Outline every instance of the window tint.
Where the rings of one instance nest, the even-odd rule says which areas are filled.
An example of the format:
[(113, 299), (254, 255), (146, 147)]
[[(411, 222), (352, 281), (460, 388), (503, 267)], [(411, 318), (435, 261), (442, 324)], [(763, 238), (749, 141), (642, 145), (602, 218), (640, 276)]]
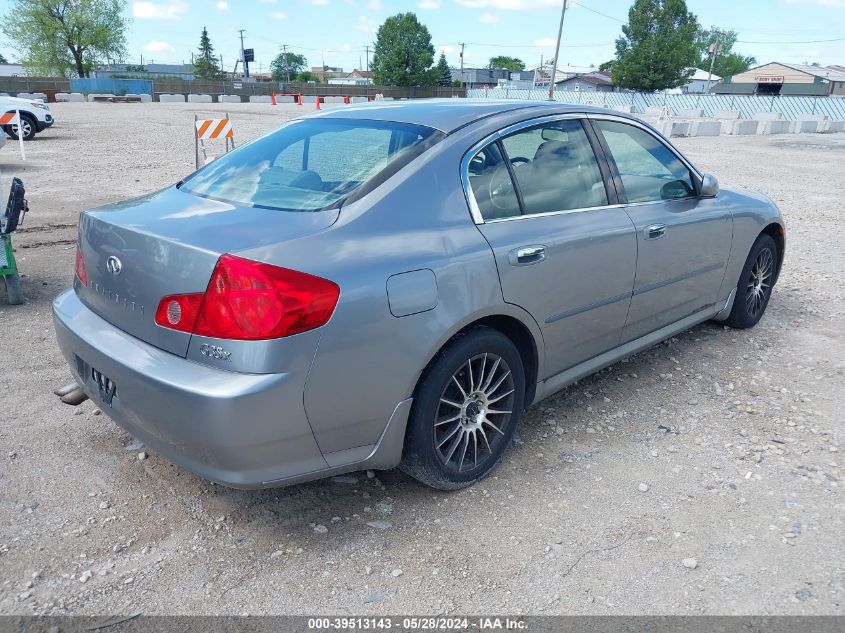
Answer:
[(507, 137), (502, 140), (508, 158), (511, 162), (523, 201), (525, 213), (532, 214), (607, 205), (608, 201), (603, 179), (594, 153), (580, 121), (576, 120), (564, 120), (518, 132)]
[(318, 118), (311, 120), (293, 122), (214, 161), (186, 179), (180, 187), (185, 191), (233, 203), (295, 211), (312, 211), (339, 206), (345, 198), (357, 190), (364, 191), (400, 168), (443, 135), (430, 128), (394, 122)]
[(678, 157), (653, 135), (637, 127), (622, 123), (599, 120), (595, 122), (603, 134), (615, 162), (623, 183), (628, 202), (643, 202), (690, 197), (694, 194), (694, 188), (689, 169), (682, 163)]
[(486, 220), (498, 219), (520, 215), (521, 211), (509, 170), (499, 146), (496, 142), (479, 151), (472, 159), (469, 164), (469, 182), (478, 207), (482, 217)]

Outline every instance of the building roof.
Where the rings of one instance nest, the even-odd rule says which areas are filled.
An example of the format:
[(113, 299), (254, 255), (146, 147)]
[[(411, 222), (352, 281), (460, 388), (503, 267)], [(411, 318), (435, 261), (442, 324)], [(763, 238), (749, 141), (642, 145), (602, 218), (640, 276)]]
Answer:
[(845, 66), (841, 65), (830, 65), (825, 68), (841, 72), (845, 72)]
[(802, 64), (791, 64), (781, 63), (781, 65), (791, 68), (800, 72), (802, 72), (831, 81), (838, 82), (845, 82), (845, 71), (841, 70), (837, 70), (830, 67), (825, 67)]
[(698, 68), (694, 68), (692, 76), (690, 76), (689, 81), (698, 80), (707, 82), (708, 78), (713, 81), (718, 81), (723, 78), (715, 74), (709, 75), (708, 71), (703, 70)]
[[(456, 99), (423, 99), (419, 100), (378, 101), (367, 104), (354, 105), (341, 109), (322, 110), (319, 114), (311, 115), (332, 118), (377, 120), (416, 124), (425, 126), (449, 133), (467, 125), (488, 117), (518, 110), (532, 110), (536, 115), (578, 112), (608, 112), (604, 109), (587, 106), (565, 104), (557, 102), (520, 100)], [(613, 113), (623, 117), (620, 113)]]
[(613, 83), (609, 75), (599, 72), (574, 76), (563, 80), (557, 81), (557, 85), (563, 84), (568, 82), (581, 81), (597, 86), (605, 87), (606, 86), (613, 86)]

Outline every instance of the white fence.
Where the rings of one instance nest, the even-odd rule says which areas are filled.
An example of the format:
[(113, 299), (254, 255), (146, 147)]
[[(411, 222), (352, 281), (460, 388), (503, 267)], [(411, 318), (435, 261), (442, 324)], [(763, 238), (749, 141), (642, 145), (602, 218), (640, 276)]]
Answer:
[[(703, 109), (705, 116), (712, 117), (715, 112), (721, 110), (738, 110), (741, 114), (741, 118), (748, 119), (758, 112), (779, 112), (784, 120), (796, 120), (801, 114), (822, 114), (833, 120), (845, 120), (845, 98), (827, 97), (683, 94), (644, 93), (636, 92), (605, 92), (555, 91), (554, 96), (556, 101), (575, 104), (593, 105), (602, 107), (633, 106), (635, 111), (642, 113), (646, 107), (668, 107), (675, 113), (688, 109)], [(488, 90), (480, 89), (467, 90), (467, 97), (472, 98), (542, 100), (547, 100), (547, 90), (539, 90), (497, 88)]]

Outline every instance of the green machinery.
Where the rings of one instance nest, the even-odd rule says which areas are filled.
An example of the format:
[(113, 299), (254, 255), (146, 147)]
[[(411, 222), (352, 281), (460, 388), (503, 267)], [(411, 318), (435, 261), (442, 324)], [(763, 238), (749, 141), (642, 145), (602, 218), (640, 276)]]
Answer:
[(6, 290), (6, 297), (9, 303), (13, 305), (23, 304), (24, 298), (19, 275), (12, 245), (12, 234), (21, 223), (28, 209), (23, 182), (18, 178), (13, 178), (10, 194), (4, 214), (0, 219), (0, 277), (4, 279)]

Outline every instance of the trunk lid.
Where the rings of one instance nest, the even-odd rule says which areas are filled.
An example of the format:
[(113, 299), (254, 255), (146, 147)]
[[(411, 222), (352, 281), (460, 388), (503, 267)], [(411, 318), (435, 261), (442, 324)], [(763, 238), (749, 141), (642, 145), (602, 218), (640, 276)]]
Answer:
[(81, 301), (101, 317), (122, 330), (157, 347), (182, 356), (187, 354), (191, 335), (155, 325), (155, 312), (161, 298), (167, 295), (205, 291), (215, 265), (220, 255), (305, 237), (331, 226), (337, 219), (339, 211), (292, 212), (235, 205), (192, 195), (171, 187), (160, 192), (84, 212), (80, 217), (79, 238), (87, 274), (87, 285), (83, 286), (76, 277), (74, 284)]

